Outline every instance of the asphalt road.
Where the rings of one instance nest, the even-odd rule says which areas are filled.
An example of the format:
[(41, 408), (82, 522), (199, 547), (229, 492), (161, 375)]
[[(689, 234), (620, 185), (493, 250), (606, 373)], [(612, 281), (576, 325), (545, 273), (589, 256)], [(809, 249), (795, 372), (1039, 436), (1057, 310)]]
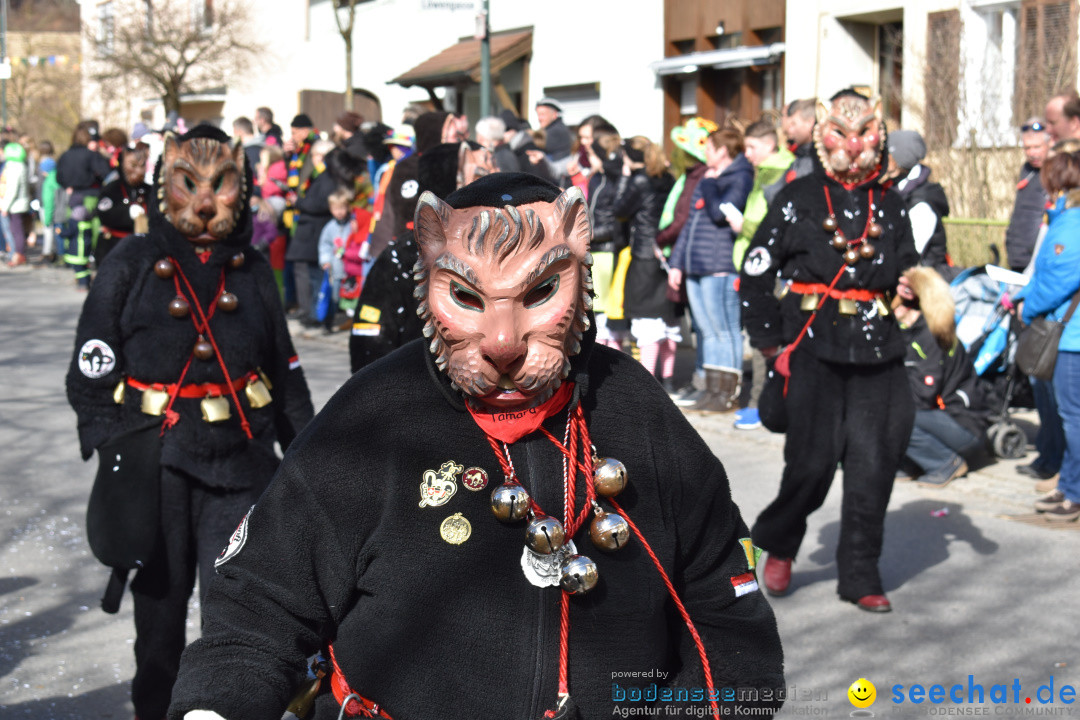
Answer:
[[(1080, 715), (1080, 709), (1060, 702), (1062, 685), (1080, 686), (1079, 526), (1054, 531), (1008, 518), (1029, 513), (1033, 484), (1014, 473), (1015, 461), (999, 461), (940, 491), (898, 483), (891, 499), (881, 568), (895, 612), (873, 616), (837, 599), (835, 562), (840, 494), (836, 486), (810, 523), (789, 596), (772, 600), (785, 648), (789, 699), (782, 717), (848, 717), (854, 710), (846, 689), (862, 676), (878, 688), (872, 713), (897, 717), (973, 712), (1001, 716), (1051, 712)], [(129, 718), (134, 636), (129, 596), (116, 616), (106, 615), (97, 607), (108, 573), (92, 558), (85, 542), (83, 518), (94, 467), (79, 460), (74, 415), (66, 403), (63, 378), (73, 349), (74, 328), (84, 296), (74, 291), (70, 274), (57, 269), (0, 269), (0, 509), (0, 718)], [(735, 431), (726, 415), (692, 419), (728, 470), (734, 496), (748, 522), (772, 499), (782, 467), (782, 438), (763, 431)], [(346, 337), (297, 332), (296, 342), (318, 409), (347, 377)], [(912, 685), (944, 685), (946, 702), (914, 704), (908, 694)], [(1053, 680), (1056, 703), (1043, 706), (1036, 691)], [(986, 704), (970, 704), (968, 684), (984, 688)], [(992, 703), (994, 685), (1007, 685), (1007, 703)], [(953, 694), (965, 702), (953, 704), (947, 697), (953, 684), (964, 686)], [(1020, 413), (1020, 422), (1032, 432), (1031, 413)], [(196, 612), (188, 622), (192, 638), (198, 633)], [(1019, 702), (1013, 702), (1014, 681), (1020, 682)], [(904, 703), (892, 702), (902, 691)]]

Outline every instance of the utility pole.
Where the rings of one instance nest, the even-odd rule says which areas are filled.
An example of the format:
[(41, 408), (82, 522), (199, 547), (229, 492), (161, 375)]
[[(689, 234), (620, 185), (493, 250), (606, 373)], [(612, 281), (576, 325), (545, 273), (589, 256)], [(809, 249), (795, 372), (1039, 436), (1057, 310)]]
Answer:
[(491, 115), (491, 68), (490, 45), (489, 0), (483, 0), (483, 8), (478, 25), (483, 25), (477, 29), (481, 31), (481, 78), (480, 101), (480, 117), (487, 117)]
[[(8, 0), (2, 0), (2, 4), (0, 4), (0, 62), (7, 63), (8, 59), (6, 48), (7, 22), (8, 16)], [(6, 93), (7, 89), (7, 78), (10, 74), (10, 69), (2, 75), (0, 81), (0, 122), (5, 129), (8, 124), (7, 101)]]

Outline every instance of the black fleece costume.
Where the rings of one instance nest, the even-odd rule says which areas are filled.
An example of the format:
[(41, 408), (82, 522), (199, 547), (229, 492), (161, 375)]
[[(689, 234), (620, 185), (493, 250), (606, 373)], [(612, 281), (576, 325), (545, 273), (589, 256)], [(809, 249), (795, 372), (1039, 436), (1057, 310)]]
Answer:
[(131, 215), (131, 206), (140, 205), (146, 212), (150, 193), (150, 185), (142, 181), (136, 186), (129, 185), (121, 172), (119, 177), (102, 188), (97, 207), (95, 212), (101, 223), (101, 229), (94, 251), (95, 262), (99, 267), (107, 254), (125, 237), (134, 231), (134, 221)]
[[(837, 299), (827, 298), (805, 338), (791, 356), (791, 376), (785, 404), (789, 420), (784, 451), (785, 466), (777, 498), (760, 514), (753, 528), (753, 542), (778, 558), (795, 558), (805, 533), (807, 516), (823, 503), (839, 462), (844, 468), (844, 494), (837, 559), (840, 597), (851, 600), (883, 593), (877, 565), (883, 538), (883, 522), (895, 474), (912, 428), (914, 408), (903, 363), (906, 342), (892, 313), (883, 315), (875, 302), (857, 301), (856, 315), (841, 315)], [(873, 191), (877, 210), (874, 219), (884, 229), (881, 237), (870, 240), (878, 252), (872, 260), (863, 259), (845, 271), (836, 285), (838, 290), (863, 289), (893, 292), (902, 271), (919, 262), (902, 197), (880, 187), (875, 177), (849, 190), (828, 176), (815, 156), (813, 173), (790, 182), (779, 192), (750, 244), (739, 282), (744, 324), (754, 348), (770, 348), (792, 343), (811, 314), (799, 309), (803, 296), (791, 291), (778, 300), (774, 293), (776, 274), (786, 280), (829, 285), (845, 262), (821, 224), (829, 214), (824, 190), (827, 186), (840, 229), (848, 239), (860, 237), (866, 227), (869, 191)]]
[[(490, 493), (503, 480), (500, 466), (485, 436), (420, 339), (354, 374), (291, 447), (275, 480), (248, 517), (205, 603), (203, 637), (187, 649), (168, 717), (178, 720), (192, 709), (210, 709), (231, 720), (278, 718), (305, 674), (305, 658), (330, 642), (347, 683), (398, 720), (442, 718), (537, 718), (555, 702), (558, 679), (560, 590), (534, 587), (522, 573), (523, 526), (499, 523), (491, 514)], [(752, 581), (752, 562), (740, 541), (748, 533), (731, 498), (723, 466), (644, 369), (629, 356), (594, 345), (594, 328), (571, 361), (572, 407), (580, 402), (597, 452), (625, 463), (630, 483), (618, 500), (646, 537), (681, 595), (706, 649), (716, 687), (778, 688), (783, 685), (781, 648), (772, 612)], [(613, 673), (664, 670), (659, 686), (705, 687), (696, 649), (647, 553), (637, 540), (609, 555), (595, 549), (583, 530), (573, 540), (598, 565), (600, 581), (591, 593), (570, 598), (569, 691), (583, 719), (610, 717), (618, 691), (653, 681), (614, 679)], [(546, 437), (537, 431), (510, 445), (516, 471), (542, 508), (562, 507), (562, 455)], [(449, 461), (486, 471), (490, 484), (478, 493), (462, 487), (442, 507), (419, 507), (421, 478)], [(472, 537), (455, 546), (440, 539), (440, 523), (457, 512), (472, 524)], [(338, 717), (333, 698), (324, 694), (316, 703), (316, 718)], [(561, 438), (569, 411), (565, 409), (544, 422), (548, 430)], [(584, 501), (584, 483), (577, 484), (577, 507)], [(771, 698), (757, 704), (774, 709), (782, 703)]]
[[(206, 264), (198, 259), (191, 243), (150, 203), (150, 234), (127, 236), (110, 254), (91, 289), (79, 320), (74, 355), (67, 377), (68, 398), (77, 415), (82, 457), (87, 460), (104, 441), (151, 419), (140, 410), (141, 392), (128, 385), (121, 406), (112, 397), (117, 384), (130, 378), (143, 383), (176, 384), (198, 338), (190, 318), (172, 318), (167, 309), (177, 294), (173, 281), (155, 275), (154, 263), (170, 255), (184, 272), (207, 312), (224, 271), (225, 289), (239, 298), (234, 312), (215, 311), (209, 325), (233, 380), (260, 368), (272, 382), (272, 404), (259, 409), (250, 408), (242, 387), (238, 393), (254, 439), (248, 439), (241, 429), (239, 413), (230, 398), (231, 419), (213, 424), (202, 421), (199, 398), (177, 398), (173, 407), (180, 419), (162, 435), (161, 533), (154, 557), (132, 582), (136, 628), (136, 673), (132, 690), (136, 714), (147, 719), (164, 716), (184, 645), (187, 604), (199, 565), (201, 593), (205, 594), (213, 562), (246, 510), (258, 498), (279, 464), (273, 443), (286, 447), (314, 414), (307, 387), (291, 342), (271, 269), (261, 254), (250, 247), (250, 211), (246, 193), (240, 200), (243, 212), (232, 235), (213, 246)], [(96, 378), (80, 369), (81, 350), (90, 339), (106, 345), (115, 361), (108, 372)], [(192, 359), (183, 385), (225, 382), (217, 359)], [(199, 136), (228, 141), (221, 131), (200, 126), (180, 138), (180, 142)], [(238, 268), (230, 268), (230, 259), (241, 253), (245, 262)]]

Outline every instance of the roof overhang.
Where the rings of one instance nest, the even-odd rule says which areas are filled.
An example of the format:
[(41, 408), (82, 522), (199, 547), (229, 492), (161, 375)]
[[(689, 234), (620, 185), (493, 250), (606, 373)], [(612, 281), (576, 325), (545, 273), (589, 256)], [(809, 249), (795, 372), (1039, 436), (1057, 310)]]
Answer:
[(651, 69), (657, 74), (662, 76), (692, 73), (704, 68), (723, 69), (730, 69), (778, 63), (786, 48), (783, 42), (759, 46), (746, 46), (691, 53), (665, 58), (650, 65)]
[[(472, 38), (466, 38), (436, 54), (408, 71), (389, 81), (407, 87), (418, 86), (429, 88), (481, 82), (480, 40)], [(490, 38), (491, 72), (496, 73), (512, 63), (532, 53), (532, 28), (493, 33)]]

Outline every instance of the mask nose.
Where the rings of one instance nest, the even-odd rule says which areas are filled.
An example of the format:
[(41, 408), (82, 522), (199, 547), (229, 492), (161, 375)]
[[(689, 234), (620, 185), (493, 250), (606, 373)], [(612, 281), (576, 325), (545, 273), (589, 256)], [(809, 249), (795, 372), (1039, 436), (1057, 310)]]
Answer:
[(197, 201), (196, 208), (197, 215), (205, 221), (211, 220), (216, 214), (216, 210), (213, 197), (210, 193), (200, 195)]
[(509, 374), (521, 364), (527, 352), (527, 345), (524, 339), (517, 329), (513, 311), (509, 308), (499, 308), (490, 331), (482, 341), (480, 345), (481, 354), (485, 360), (501, 374)]

